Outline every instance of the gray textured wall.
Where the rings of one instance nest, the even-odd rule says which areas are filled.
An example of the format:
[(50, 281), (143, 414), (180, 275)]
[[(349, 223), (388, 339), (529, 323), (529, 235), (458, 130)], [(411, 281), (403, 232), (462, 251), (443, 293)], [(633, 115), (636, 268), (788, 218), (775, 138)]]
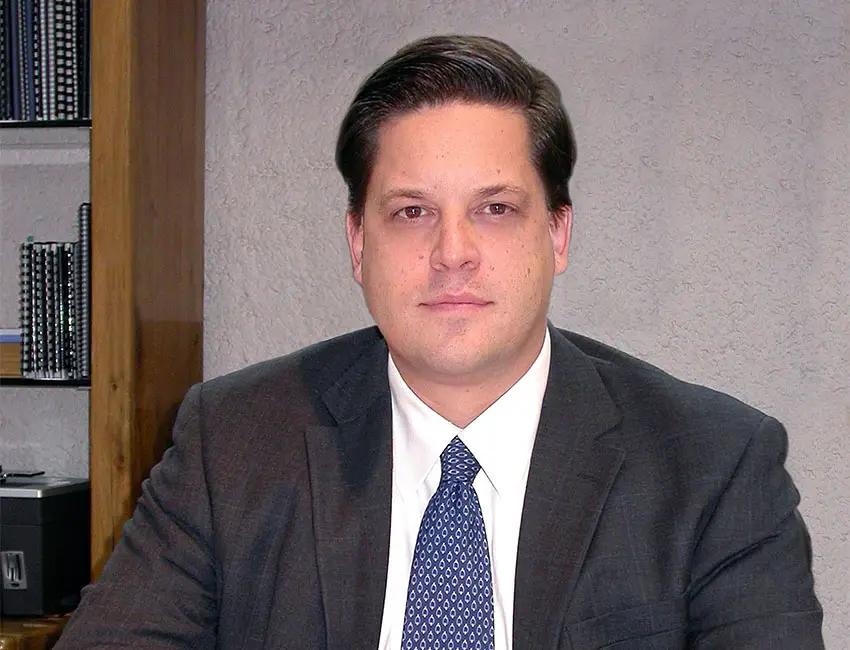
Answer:
[(850, 181), (850, 4), (845, 0), (687, 1), (558, 0), (441, 2), (380, 0), (258, 1), (208, 0), (208, 50), (205, 374), (210, 377), (371, 322), (349, 271), (343, 230), (344, 188), (331, 163), (336, 128), (358, 82), (377, 64), (410, 39), (438, 32), (476, 32), (502, 38), (556, 78), (575, 123), (580, 150), (575, 185), (576, 220), (570, 269), (556, 284), (552, 313), (553, 322), (610, 342), (682, 376), (734, 394), (780, 418), (790, 430), (790, 468), (803, 494), (802, 510), (813, 534), (818, 592), (825, 607), (828, 648), (850, 650), (850, 371), (850, 234), (845, 219)]

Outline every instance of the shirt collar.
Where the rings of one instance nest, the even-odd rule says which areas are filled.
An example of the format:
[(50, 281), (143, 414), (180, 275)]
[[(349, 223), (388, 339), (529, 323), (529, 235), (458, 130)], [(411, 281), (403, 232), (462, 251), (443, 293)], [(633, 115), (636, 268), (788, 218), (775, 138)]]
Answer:
[(485, 475), (499, 494), (508, 493), (525, 479), (538, 426), (542, 402), (548, 378), (551, 353), (550, 335), (547, 327), (543, 344), (537, 358), (527, 372), (505, 393), (464, 429), (457, 427), (430, 408), (410, 389), (401, 376), (390, 355), (388, 365), (388, 372), (392, 403), (393, 429), (393, 479), (403, 499), (413, 495), (435, 464), (439, 464), (439, 456), (453, 438), (458, 435), (477, 459)]

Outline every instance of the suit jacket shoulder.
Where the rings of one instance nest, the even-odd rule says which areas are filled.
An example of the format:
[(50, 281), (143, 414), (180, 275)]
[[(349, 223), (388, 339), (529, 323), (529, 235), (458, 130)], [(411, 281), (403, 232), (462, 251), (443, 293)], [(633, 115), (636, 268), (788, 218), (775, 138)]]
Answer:
[[(363, 365), (358, 363), (367, 353), (379, 358), (386, 355), (386, 347), (377, 329), (371, 327), (317, 343), (284, 356), (260, 362), (239, 370), (208, 380), (199, 386), (198, 406), (203, 428), (203, 442), (212, 448), (207, 457), (215, 459), (230, 459), (241, 450), (250, 456), (272, 458), (279, 464), (283, 450), (291, 443), (300, 444), (297, 435), (307, 427), (336, 425), (336, 417), (328, 409), (328, 396), (341, 381), (348, 381), (352, 369)], [(272, 456), (264, 456), (264, 448), (270, 445), (276, 448)]]
[(733, 459), (746, 445), (750, 438), (768, 416), (763, 412), (726, 393), (701, 385), (682, 380), (656, 366), (607, 345), (581, 335), (563, 330), (558, 330), (592, 362), (605, 388), (620, 410), (624, 418), (622, 444), (659, 445), (678, 441), (679, 445), (705, 450), (706, 443), (714, 447), (730, 447), (728, 457)]
[(588, 338), (565, 331), (557, 332), (581, 354), (574, 357), (590, 364), (621, 418), (595, 437), (597, 444), (621, 451), (622, 462), (607, 495), (570, 600), (566, 629), (574, 648), (599, 647), (621, 642), (656, 643), (664, 647), (725, 648), (729, 647), (822, 648), (820, 607), (814, 595), (809, 537), (797, 513), (799, 494), (784, 466), (788, 440), (784, 429), (775, 419), (729, 395), (679, 379), (650, 364)]
[[(206, 381), (201, 385), (207, 402), (220, 403), (247, 402), (259, 404), (271, 400), (279, 403), (291, 390), (298, 397), (320, 396), (337, 382), (353, 364), (376, 345), (383, 345), (383, 339), (376, 327), (370, 327), (316, 343), (286, 355), (266, 360)], [(298, 406), (298, 401), (283, 399), (285, 406)]]

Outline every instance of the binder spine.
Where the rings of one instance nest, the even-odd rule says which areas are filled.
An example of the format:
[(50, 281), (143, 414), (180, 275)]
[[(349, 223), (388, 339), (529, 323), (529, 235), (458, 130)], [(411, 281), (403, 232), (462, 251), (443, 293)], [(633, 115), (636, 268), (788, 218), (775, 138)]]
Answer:
[(32, 20), (30, 4), (26, 0), (19, 0), (20, 67), (21, 119), (28, 120), (33, 119), (32, 72), (32, 50), (31, 27)]
[(35, 0), (38, 4), (40, 39), (39, 58), (40, 56), (40, 73), (41, 119), (50, 119), (49, 106), (50, 85), (49, 82), (50, 75), (48, 51), (49, 51), (48, 6), (48, 0)]
[(19, 0), (10, 0), (8, 5), (9, 13), (9, 29), (8, 31), (10, 43), (9, 49), (10, 55), (10, 61), (9, 65), (10, 73), (10, 91), (11, 119), (21, 120), (20, 103), (20, 39)]
[(56, 86), (55, 95), (57, 118), (62, 119), (73, 119), (72, 106), (70, 95), (72, 83), (71, 78), (74, 73), (72, 63), (73, 27), (70, 23), (70, 14), (67, 0), (54, 0), (55, 5), (54, 10), (55, 31), (54, 35), (56, 56)]
[(0, 5), (0, 119), (5, 120), (12, 119), (11, 74), (12, 59), (11, 54), (11, 4), (3, 1)]
[(79, 114), (81, 118), (90, 118), (90, 10), (91, 0), (78, 0), (77, 11), (77, 32), (78, 74)]
[(56, 59), (56, 31), (55, 8), (55, 0), (43, 0), (46, 2), (47, 42), (47, 54), (46, 54), (48, 73), (47, 72), (48, 96), (47, 109), (48, 119), (57, 119), (56, 94), (56, 80), (57, 76)]
[(78, 23), (77, 8), (78, 4), (77, 0), (68, 0), (68, 6), (69, 14), (68, 23), (69, 31), (68, 43), (70, 54), (69, 84), (70, 86), (69, 95), (70, 111), (73, 118), (76, 119), (81, 118), (79, 96), (79, 63), (78, 40)]
[(63, 259), (63, 278), (62, 282), (65, 338), (66, 342), (64, 362), (70, 379), (79, 378), (77, 355), (76, 308), (75, 277), (74, 272), (77, 242), (68, 242), (64, 244)]
[(45, 290), (46, 312), (45, 344), (46, 350), (46, 379), (53, 379), (57, 377), (56, 358), (57, 360), (56, 305), (55, 266), (55, 243), (45, 243)]
[(53, 355), (53, 379), (67, 379), (63, 362), (64, 348), (64, 338), (63, 334), (62, 307), (61, 262), (63, 245), (55, 242), (52, 246), (53, 303), (53, 339), (52, 343)]
[(31, 376), (33, 369), (33, 362), (34, 336), (32, 276), (33, 272), (33, 251), (32, 240), (20, 244), (20, 256), (19, 279), (20, 292), (19, 303), (19, 324), (21, 332), (21, 375), (25, 377)]
[(38, 120), (44, 119), (42, 84), (42, 48), (43, 44), (41, 26), (40, 3), (36, 0), (27, 0), (28, 8), (31, 14), (31, 20), (30, 25), (32, 50), (30, 75), (31, 79), (33, 115), (31, 119)]
[(40, 243), (33, 243), (33, 285), (34, 307), (34, 366), (32, 372), (32, 377), (38, 379), (45, 379), (46, 340), (45, 331), (46, 324), (45, 307), (44, 246)]
[(81, 377), (86, 378), (90, 376), (90, 308), (91, 294), (90, 290), (91, 230), (91, 203), (84, 203), (79, 206), (78, 215), (77, 276), (77, 334), (78, 338), (77, 351), (78, 364)]

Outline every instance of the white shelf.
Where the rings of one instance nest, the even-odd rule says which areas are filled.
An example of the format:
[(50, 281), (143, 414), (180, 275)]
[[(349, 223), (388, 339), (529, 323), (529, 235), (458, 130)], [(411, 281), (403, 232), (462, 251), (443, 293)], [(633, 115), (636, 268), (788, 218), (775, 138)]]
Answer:
[(90, 147), (90, 127), (64, 127), (62, 128), (28, 128), (0, 129), (0, 166), (56, 165), (88, 164)]

